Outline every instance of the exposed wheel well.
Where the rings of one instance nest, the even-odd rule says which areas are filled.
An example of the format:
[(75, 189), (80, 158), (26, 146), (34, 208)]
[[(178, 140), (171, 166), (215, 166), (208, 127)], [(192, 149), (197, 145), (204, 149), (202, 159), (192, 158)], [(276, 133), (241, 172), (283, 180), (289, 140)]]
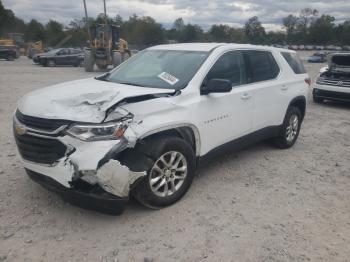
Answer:
[(304, 119), (306, 108), (306, 101), (305, 97), (298, 97), (294, 99), (293, 99), (289, 106), (294, 106), (298, 108), (301, 112), (302, 116), (302, 120)]
[(165, 136), (173, 136), (178, 137), (185, 140), (191, 147), (192, 148), (194, 153), (196, 153), (198, 149), (196, 143), (196, 138), (194, 133), (191, 127), (184, 126), (182, 127), (178, 127), (161, 131), (146, 137), (143, 139), (153, 139), (160, 136), (164, 137)]

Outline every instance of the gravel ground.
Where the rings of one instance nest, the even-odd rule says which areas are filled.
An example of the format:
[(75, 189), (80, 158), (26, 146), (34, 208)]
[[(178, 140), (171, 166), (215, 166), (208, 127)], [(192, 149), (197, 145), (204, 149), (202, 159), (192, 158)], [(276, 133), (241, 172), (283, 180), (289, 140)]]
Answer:
[[(170, 207), (156, 211), (145, 208), (132, 201), (123, 215), (116, 217), (81, 209), (67, 204), (54, 194), (46, 191), (27, 177), (18, 158), (12, 134), (12, 114), (20, 97), (31, 90), (66, 81), (95, 75), (99, 73), (86, 74), (82, 68), (67, 67), (45, 68), (34, 65), (24, 57), (12, 62), (0, 61), (0, 180), (0, 261), (349, 261), (350, 249), (350, 105), (335, 103), (316, 105), (309, 100), (306, 117), (297, 144), (290, 150), (278, 150), (263, 142), (239, 152), (223, 155), (198, 171), (198, 175), (187, 195), (178, 203)], [(307, 65), (310, 76), (314, 79), (321, 65)]]

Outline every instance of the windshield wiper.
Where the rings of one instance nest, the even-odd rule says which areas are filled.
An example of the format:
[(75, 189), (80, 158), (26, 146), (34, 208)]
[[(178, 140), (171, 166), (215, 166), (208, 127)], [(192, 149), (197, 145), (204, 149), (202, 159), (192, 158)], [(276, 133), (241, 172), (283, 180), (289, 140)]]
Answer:
[(146, 86), (140, 84), (128, 82), (117, 82), (120, 84), (129, 85), (133, 86), (146, 87)]
[(98, 77), (95, 77), (96, 80), (106, 81), (109, 82), (109, 80), (107, 79), (110, 75), (110, 72), (108, 72)]

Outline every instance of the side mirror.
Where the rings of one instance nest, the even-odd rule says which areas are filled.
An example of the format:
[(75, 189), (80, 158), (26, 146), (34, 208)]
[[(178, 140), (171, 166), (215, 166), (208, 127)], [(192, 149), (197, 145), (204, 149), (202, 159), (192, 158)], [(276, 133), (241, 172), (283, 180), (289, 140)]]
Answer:
[(230, 80), (224, 79), (211, 79), (211, 80), (201, 87), (200, 92), (201, 90), (201, 95), (206, 95), (212, 93), (226, 93), (231, 91), (232, 89), (232, 83)]

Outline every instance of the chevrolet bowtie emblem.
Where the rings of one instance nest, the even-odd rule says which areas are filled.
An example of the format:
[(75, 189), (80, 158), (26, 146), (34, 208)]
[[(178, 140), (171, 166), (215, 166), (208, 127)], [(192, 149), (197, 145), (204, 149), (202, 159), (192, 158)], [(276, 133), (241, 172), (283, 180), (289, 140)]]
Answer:
[(20, 135), (24, 135), (26, 132), (27, 131), (25, 126), (24, 125), (16, 124), (15, 126), (15, 130), (16, 134)]

